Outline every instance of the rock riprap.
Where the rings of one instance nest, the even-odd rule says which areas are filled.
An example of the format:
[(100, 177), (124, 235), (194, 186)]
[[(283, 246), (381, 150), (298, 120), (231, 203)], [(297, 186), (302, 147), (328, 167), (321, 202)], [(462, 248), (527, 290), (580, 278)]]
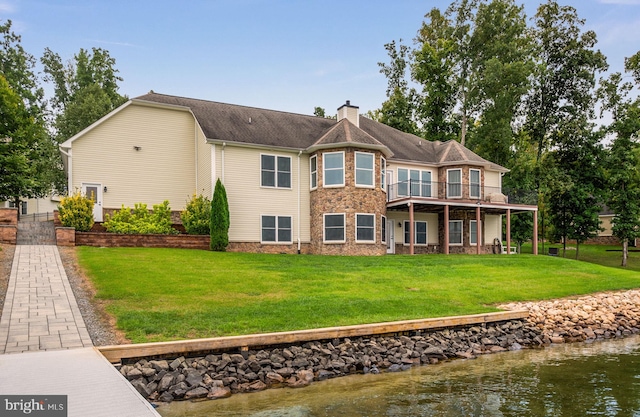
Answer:
[(512, 303), (500, 306), (505, 309), (512, 310), (524, 309), (529, 311), (528, 324), (535, 327), (541, 332), (542, 340), (545, 344), (594, 340), (628, 336), (640, 332), (640, 290), (631, 290), (626, 292), (602, 293), (576, 298), (537, 302)]
[(458, 358), (473, 358), (478, 355), (519, 349), (524, 346), (541, 345), (543, 342), (536, 327), (530, 326), (521, 320), (503, 322), (425, 332), (417, 332), (411, 336), (346, 338), (259, 350), (251, 350), (235, 353), (210, 354), (205, 356), (156, 360), (143, 359), (131, 364), (122, 365), (119, 370), (143, 396), (153, 401), (188, 400), (202, 398), (216, 399), (229, 396), (233, 393), (257, 391), (274, 387), (304, 387), (315, 381), (357, 373), (371, 373), (404, 371), (416, 365), (435, 364), (441, 361)]

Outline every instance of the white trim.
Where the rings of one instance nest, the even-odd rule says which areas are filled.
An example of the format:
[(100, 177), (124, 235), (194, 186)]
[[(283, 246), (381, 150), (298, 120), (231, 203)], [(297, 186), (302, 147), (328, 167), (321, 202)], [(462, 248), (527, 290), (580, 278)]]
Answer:
[(381, 155), (380, 158), (380, 186), (382, 190), (386, 193), (388, 188), (387, 183), (386, 185), (387, 179), (387, 162), (385, 157)]
[[(323, 243), (330, 244), (342, 244), (346, 242), (346, 217), (345, 213), (324, 213), (323, 216)], [(342, 240), (327, 240), (326, 237), (326, 217), (329, 216), (339, 216), (337, 215), (341, 215), (343, 219), (343, 235), (344, 239)]]
[[(260, 244), (293, 244), (294, 220), (293, 216), (289, 215), (282, 215), (264, 214), (260, 214)], [(275, 241), (264, 241), (263, 238), (263, 228), (264, 230), (263, 221), (263, 217), (273, 217), (275, 221)], [(290, 232), (291, 240), (287, 241), (282, 241), (278, 240), (279, 230), (280, 230), (279, 223), (280, 218), (290, 218), (290, 228), (288, 229)]]
[[(267, 153), (260, 153), (260, 188), (292, 190), (293, 183), (292, 166), (293, 168), (292, 160), (292, 156), (287, 156), (275, 154)], [(274, 158), (274, 172), (273, 170), (274, 178), (274, 186), (264, 185), (262, 182), (263, 178), (262, 177), (263, 168), (262, 163), (262, 156), (270, 156)], [(289, 159), (289, 187), (279, 186), (278, 179), (278, 173), (279, 175), (278, 166), (278, 158), (285, 158)]]
[[(354, 184), (356, 188), (367, 188), (371, 189), (375, 188), (376, 179), (375, 170), (375, 154), (369, 153), (371, 152), (366, 152), (354, 151)], [(365, 155), (371, 159), (372, 166), (370, 170), (368, 168), (360, 168), (360, 170), (369, 172), (370, 171), (372, 183), (370, 184), (358, 184), (357, 177), (358, 168), (357, 163), (358, 155)]]
[(386, 244), (387, 242), (387, 236), (386, 236), (388, 232), (386, 229), (388, 228), (387, 219), (386, 215), (382, 215), (381, 218), (381, 227), (380, 229), (381, 243)]
[(83, 195), (87, 196), (86, 187), (94, 187), (95, 185), (97, 192), (96, 196), (96, 200), (94, 203), (94, 208), (93, 213), (95, 222), (103, 222), (103, 209), (104, 205), (103, 196), (103, 184), (100, 182), (94, 182), (89, 181), (85, 182), (82, 182), (80, 190)]
[[(479, 223), (480, 227), (481, 227), (481, 222), (476, 221), (478, 220), (470, 219), (469, 228), (469, 242), (470, 246), (477, 246), (477, 241), (476, 243), (472, 242), (472, 237), (477, 238), (477, 233), (472, 233), (472, 226), (471, 228), (472, 223), (476, 223), (476, 231)], [(482, 232), (481, 234), (481, 240), (482, 238)]]
[[(429, 236), (428, 232), (429, 228), (428, 220), (414, 220), (414, 234), (413, 238), (414, 242), (414, 246), (420, 246), (424, 247), (429, 245)], [(417, 223), (425, 223), (425, 243), (417, 243)], [(403, 220), (402, 227), (402, 232), (403, 246), (409, 246), (410, 242), (405, 241), (406, 235), (405, 231), (406, 229), (406, 225), (411, 222), (408, 220)]]
[[(455, 168), (451, 169), (447, 169), (446, 172), (446, 180), (445, 184), (446, 188), (446, 198), (449, 199), (458, 199), (462, 198), (463, 193), (462, 192), (462, 181), (463, 177), (462, 172), (462, 168)], [(455, 171), (459, 171), (460, 173), (460, 182), (458, 183), (451, 183), (452, 184), (459, 185), (460, 187), (460, 194), (458, 195), (450, 195), (449, 192), (449, 187), (450, 183), (449, 179), (449, 173)]]
[[(376, 243), (376, 215), (371, 213), (355, 213), (354, 224), (355, 224), (354, 231), (355, 243)], [(373, 224), (372, 228), (373, 240), (358, 240), (358, 216), (367, 216), (373, 218)]]
[[(463, 220), (449, 220), (449, 242), (448, 242), (450, 246), (463, 246), (464, 227), (464, 223)], [(453, 243), (451, 242), (451, 238), (453, 234), (451, 232), (451, 223), (460, 223), (461, 227), (460, 234), (460, 243)]]
[[(336, 151), (334, 152), (327, 152), (322, 154), (323, 158), (323, 176), (322, 180), (323, 184), (323, 188), (339, 188), (345, 186), (346, 164), (346, 159), (344, 151)], [(326, 168), (325, 155), (333, 155), (336, 154), (342, 154), (342, 184), (334, 184), (326, 185)], [(331, 170), (339, 170), (336, 168), (331, 168)]]
[[(469, 198), (472, 199), (480, 199), (482, 196), (482, 173), (480, 169), (474, 168), (469, 168)], [(478, 184), (477, 182), (478, 190), (478, 195), (472, 195), (472, 187), (474, 184), (471, 179), (471, 171), (475, 171), (478, 172)]]
[[(318, 187), (318, 161), (317, 154), (316, 154), (309, 157), (309, 163), (310, 175), (309, 180), (310, 182), (309, 187), (310, 185), (310, 190), (316, 190)], [(312, 171), (312, 162), (311, 164), (312, 159), (315, 160), (315, 171), (314, 171)], [(315, 186), (314, 186), (312, 181), (313, 175), (314, 172), (315, 172)]]
[(213, 193), (215, 189), (216, 179), (217, 181), (216, 168), (216, 146), (217, 145), (213, 144), (209, 147), (211, 148), (210, 155), (211, 161), (210, 165), (211, 169), (210, 175), (211, 189), (211, 193)]

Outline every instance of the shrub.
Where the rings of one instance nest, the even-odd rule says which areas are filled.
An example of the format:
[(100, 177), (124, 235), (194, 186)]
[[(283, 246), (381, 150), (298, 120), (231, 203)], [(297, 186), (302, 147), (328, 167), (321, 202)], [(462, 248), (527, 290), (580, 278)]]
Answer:
[(93, 213), (94, 201), (81, 193), (78, 192), (70, 196), (63, 197), (58, 207), (59, 215), (59, 219), (64, 227), (74, 227), (76, 231), (90, 231), (94, 223)]
[(133, 210), (123, 205), (121, 209), (116, 212), (111, 216), (107, 214), (104, 226), (108, 232), (130, 234), (176, 234), (180, 232), (172, 228), (171, 213), (169, 202), (165, 200), (162, 204), (153, 206), (153, 212), (148, 211), (146, 203), (136, 203)]
[(201, 194), (196, 196), (195, 193), (187, 204), (185, 209), (181, 214), (182, 223), (187, 233), (197, 235), (206, 235), (210, 233), (210, 221), (211, 203), (209, 199)]
[(215, 188), (211, 204), (210, 237), (210, 249), (216, 251), (225, 251), (228, 244), (228, 231), (230, 222), (229, 217), (228, 201), (227, 200), (226, 191), (220, 180), (218, 178)]

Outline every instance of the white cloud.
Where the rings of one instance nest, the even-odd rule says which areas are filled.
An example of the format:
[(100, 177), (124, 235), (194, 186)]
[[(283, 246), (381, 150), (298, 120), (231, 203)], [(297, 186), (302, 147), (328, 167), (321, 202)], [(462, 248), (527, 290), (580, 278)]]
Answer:
[(14, 5), (8, 2), (0, 1), (0, 13), (11, 13), (15, 12), (16, 9)]
[(138, 47), (140, 46), (131, 43), (125, 42), (109, 41), (94, 39), (90, 39), (91, 42), (95, 42), (100, 44), (113, 45), (117, 46), (134, 47)]

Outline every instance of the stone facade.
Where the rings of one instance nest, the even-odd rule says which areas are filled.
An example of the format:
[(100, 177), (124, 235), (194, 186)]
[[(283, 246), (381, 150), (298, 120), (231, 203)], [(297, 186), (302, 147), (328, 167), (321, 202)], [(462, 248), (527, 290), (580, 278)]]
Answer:
[[(317, 152), (317, 175), (318, 181), (317, 188), (311, 191), (311, 206), (310, 210), (311, 222), (311, 239), (310, 252), (316, 254), (341, 255), (386, 255), (386, 245), (381, 240), (380, 234), (382, 218), (386, 213), (386, 194), (380, 187), (380, 159), (382, 155), (380, 152), (355, 148), (335, 148)], [(344, 173), (345, 183), (344, 187), (329, 188), (323, 187), (323, 153), (340, 151), (345, 153), (345, 160)], [(374, 154), (374, 188), (355, 187), (355, 152), (365, 152)], [(345, 241), (340, 243), (327, 243), (323, 242), (324, 230), (324, 214), (333, 214), (345, 214)], [(371, 243), (356, 242), (356, 214), (375, 214), (374, 235), (375, 242)]]
[(462, 195), (461, 200), (475, 200), (478, 198), (470, 198), (469, 192), (470, 190), (469, 186), (470, 182), (470, 169), (476, 169), (480, 170), (480, 179), (481, 195), (484, 188), (484, 169), (480, 167), (471, 167), (467, 165), (454, 165), (443, 167), (438, 169), (438, 182), (440, 186), (438, 188), (438, 199), (447, 199), (447, 170), (460, 169), (461, 171)]
[[(297, 254), (298, 250), (297, 243), (289, 244), (265, 244), (258, 242), (230, 242), (227, 251), (232, 252), (266, 253), (271, 254)], [(310, 243), (302, 243), (300, 250), (300, 254), (307, 254), (311, 253)]]
[(75, 229), (71, 227), (56, 227), (55, 231), (56, 233), (56, 241), (58, 246), (75, 246)]
[[(458, 220), (462, 220), (463, 224), (462, 229), (462, 245), (449, 245), (449, 254), (476, 254), (477, 250), (476, 245), (471, 245), (470, 240), (470, 220), (476, 220), (476, 214), (475, 210), (450, 210), (449, 215), (449, 221)], [(439, 247), (443, 249), (444, 243), (444, 214), (440, 213), (438, 217), (438, 223)], [(493, 253), (493, 242), (481, 241), (481, 253), (487, 254), (489, 253)], [(484, 224), (485, 218), (485, 213), (480, 213), (481, 225)], [(481, 239), (484, 239), (484, 234), (482, 231), (481, 235)], [(440, 249), (440, 253), (442, 253), (442, 249)]]

